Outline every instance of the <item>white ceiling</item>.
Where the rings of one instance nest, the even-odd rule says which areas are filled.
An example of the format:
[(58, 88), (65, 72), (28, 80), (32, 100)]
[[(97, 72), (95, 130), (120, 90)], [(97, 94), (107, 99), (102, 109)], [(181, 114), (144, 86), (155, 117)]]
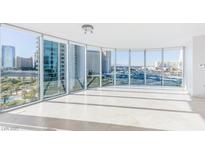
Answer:
[(130, 23), (123, 24), (117, 23), (116, 24), (102, 23), (92, 24), (94, 27), (94, 33), (92, 34), (85, 35), (80, 27), (84, 24), (60, 23), (55, 24), (51, 23), (28, 23), (30, 24), (24, 23), (19, 23), (14, 25), (26, 28), (48, 34), (79, 42), (102, 46), (102, 47), (123, 48), (152, 48), (163, 47), (182, 46), (186, 45), (190, 41), (191, 41), (193, 36), (201, 35), (205, 35), (205, 24), (199, 24), (195, 23), (191, 24), (168, 24), (170, 23), (164, 24), (144, 23), (142, 24), (138, 23), (134, 24)]

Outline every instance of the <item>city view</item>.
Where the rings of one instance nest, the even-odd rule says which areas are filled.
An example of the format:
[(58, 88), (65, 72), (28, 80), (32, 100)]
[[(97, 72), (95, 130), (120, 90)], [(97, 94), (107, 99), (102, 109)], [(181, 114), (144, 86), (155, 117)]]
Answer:
[(65, 93), (66, 91), (66, 79), (65, 74), (66, 76), (65, 69), (65, 58), (66, 46), (65, 44), (47, 40), (44, 40), (44, 89), (43, 93), (44, 97), (48, 97), (56, 95)]
[(92, 88), (101, 86), (100, 85), (100, 48), (92, 47), (93, 46), (88, 46), (87, 51), (87, 88)]
[[(162, 65), (162, 51), (151, 51), (147, 52), (146, 57), (147, 60), (146, 67), (144, 65), (144, 51), (138, 52), (132, 52), (131, 55), (132, 56), (130, 70), (130, 85), (139, 85), (162, 86), (162, 85), (167, 86), (182, 86), (183, 73), (182, 72), (183, 63), (181, 50), (178, 48), (171, 51), (164, 51), (164, 61)], [(118, 51), (116, 57), (116, 85), (127, 85), (129, 82), (129, 53), (126, 51)], [(108, 86), (114, 84), (114, 62), (115, 60), (114, 55), (114, 51), (106, 50), (102, 50), (102, 86)], [(89, 85), (93, 85), (93, 87), (98, 87), (100, 83), (99, 73), (95, 73), (100, 71), (99, 64), (99, 60), (100, 56), (98, 55), (99, 51), (94, 52), (90, 52), (88, 55), (87, 68), (89, 71), (87, 80), (89, 89)], [(146, 83), (144, 82), (146, 78)], [(92, 58), (91, 56), (92, 53)]]
[[(180, 48), (164, 49), (163, 53), (161, 49), (146, 51), (146, 55), (144, 51), (117, 51), (110, 49), (104, 49), (88, 46), (86, 53), (87, 60), (85, 69), (85, 49), (83, 46), (75, 45), (70, 45), (69, 49), (68, 60), (66, 58), (66, 44), (49, 40), (44, 40), (43, 57), (44, 61), (43, 66), (44, 70), (43, 81), (43, 98), (54, 96), (66, 93), (67, 82), (69, 82), (69, 92), (83, 90), (85, 87), (85, 73), (87, 78), (87, 88), (92, 88), (102, 86), (120, 85), (129, 85), (127, 84), (138, 86), (138, 85), (161, 86), (182, 86), (183, 80), (183, 54)], [(39, 35), (33, 34), (4, 27), (1, 27), (1, 86), (0, 109), (4, 109), (28, 103), (38, 101), (40, 98), (40, 88), (39, 50), (40, 46)], [(69, 71), (69, 81), (66, 81), (66, 71)], [(68, 69), (66, 66), (66, 61), (68, 61)], [(102, 73), (102, 80), (100, 80), (100, 76)], [(100, 52), (102, 53), (100, 57)]]
[[(183, 80), (182, 73), (182, 69), (181, 62), (166, 62), (168, 63), (164, 63), (164, 67), (158, 66), (160, 65), (146, 67), (146, 70), (144, 66), (130, 66), (130, 71), (131, 85), (144, 85), (145, 83), (145, 76), (144, 72), (146, 71), (146, 81), (149, 85), (162, 85), (162, 81), (164, 80), (164, 85), (167, 86), (182, 86), (182, 78)], [(118, 79), (119, 85), (128, 84), (129, 72), (129, 67), (127, 66), (117, 66), (117, 74), (116, 74)], [(162, 71), (164, 72), (164, 76), (162, 78)]]
[[(2, 36), (1, 43), (2, 43), (1, 50), (2, 51), (1, 55), (1, 87), (0, 108), (5, 109), (19, 105), (25, 104), (26, 103), (35, 101), (39, 99), (39, 59), (39, 41), (38, 37), (31, 35), (6, 28), (1, 28), (1, 38)], [(31, 44), (29, 48), (22, 46), (23, 44), (27, 43)]]
[(27, 102), (34, 101), (38, 100), (38, 74), (38, 52), (35, 52), (34, 56), (29, 58), (15, 56), (15, 47), (9, 46), (4, 46), (3, 44), (2, 49), (2, 58), (1, 79), (1, 108), (5, 109), (5, 108), (14, 106), (26, 103)]
[[(133, 85), (157, 85), (162, 86), (160, 85), (169, 86), (182, 86), (183, 74), (183, 59), (182, 61), (183, 54), (180, 48), (175, 48), (177, 49), (168, 49), (164, 51), (164, 61), (162, 65), (162, 52), (160, 51), (148, 51), (146, 55), (146, 65), (144, 62), (144, 55), (145, 57), (144, 51), (139, 51), (131, 52), (130, 78), (130, 84)], [(125, 85), (129, 83), (129, 55), (128, 51), (120, 51), (116, 53), (116, 84), (119, 85)], [(104, 82), (105, 78), (106, 78), (109, 84), (112, 84), (113, 80), (114, 68), (114, 59), (110, 58), (111, 54), (108, 55), (110, 56), (104, 57), (106, 56), (102, 56), (102, 63), (104, 70), (103, 70), (102, 75), (102, 79)], [(106, 67), (107, 70), (105, 70)]]

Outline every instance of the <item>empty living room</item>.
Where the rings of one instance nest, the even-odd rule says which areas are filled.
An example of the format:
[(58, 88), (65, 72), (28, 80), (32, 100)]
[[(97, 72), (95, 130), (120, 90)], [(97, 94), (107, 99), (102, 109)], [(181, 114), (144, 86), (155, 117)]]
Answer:
[(29, 1), (21, 0), (17, 1), (3, 0), (0, 11), (0, 96), (0, 153), (22, 154), (35, 153), (63, 154), (72, 153), (80, 154), (84, 153), (95, 154), (122, 154), (148, 154), (152, 153), (163, 154), (204, 154), (205, 124), (205, 13), (203, 1), (199, 0), (192, 1), (162, 0), (126, 1), (102, 0), (77, 0)]
[[(204, 44), (205, 40), (205, 24), (171, 23), (144, 23), (110, 24), (106, 23), (84, 24), (61, 23), (57, 24), (47, 23), (30, 24), (30, 23), (18, 24), (1, 24), (1, 102), (0, 127), (9, 127), (14, 129), (31, 130), (111, 130), (119, 130), (205, 130), (205, 82), (204, 78), (205, 74), (204, 53), (205, 48)], [(129, 29), (124, 32), (123, 29)]]

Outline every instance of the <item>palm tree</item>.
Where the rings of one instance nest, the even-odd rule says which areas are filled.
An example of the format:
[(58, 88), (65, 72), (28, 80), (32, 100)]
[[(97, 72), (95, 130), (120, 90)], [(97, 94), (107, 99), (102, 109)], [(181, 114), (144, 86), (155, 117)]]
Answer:
[(20, 81), (18, 84), (17, 82), (14, 86), (14, 90), (17, 96), (17, 92), (22, 89), (20, 88), (22, 84)]

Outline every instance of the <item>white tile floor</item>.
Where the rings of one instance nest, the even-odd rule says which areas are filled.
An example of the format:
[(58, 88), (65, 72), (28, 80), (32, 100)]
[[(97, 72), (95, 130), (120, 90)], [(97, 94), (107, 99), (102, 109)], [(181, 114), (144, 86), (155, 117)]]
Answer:
[(186, 91), (180, 88), (172, 88), (140, 87), (138, 88), (125, 86), (127, 87), (112, 87), (98, 88), (85, 91), (79, 92), (66, 96), (47, 101), (9, 112), (11, 114), (35, 116), (63, 119), (68, 119), (92, 122), (111, 124), (136, 127), (148, 129), (171, 130), (205, 130), (205, 100), (201, 99), (191, 98)]

